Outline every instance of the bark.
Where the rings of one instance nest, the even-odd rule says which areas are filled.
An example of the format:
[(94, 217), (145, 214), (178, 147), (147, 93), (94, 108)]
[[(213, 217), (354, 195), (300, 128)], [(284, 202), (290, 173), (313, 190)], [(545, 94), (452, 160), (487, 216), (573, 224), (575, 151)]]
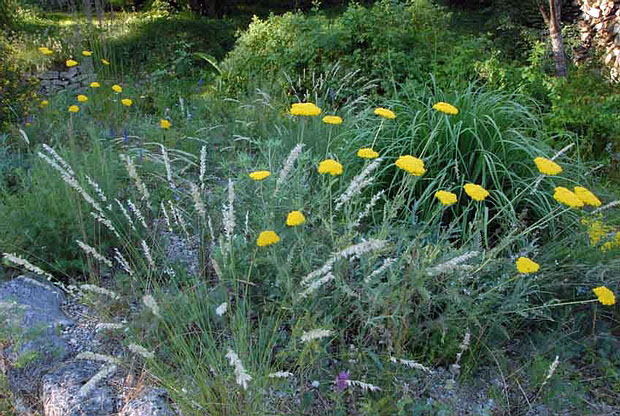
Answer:
[(549, 30), (553, 54), (553, 58), (556, 70), (556, 76), (561, 77), (567, 77), (568, 75), (567, 63), (565, 49), (561, 32), (560, 5), (560, 0), (549, 0), (549, 11), (540, 3), (538, 3), (539, 9), (543, 18)]

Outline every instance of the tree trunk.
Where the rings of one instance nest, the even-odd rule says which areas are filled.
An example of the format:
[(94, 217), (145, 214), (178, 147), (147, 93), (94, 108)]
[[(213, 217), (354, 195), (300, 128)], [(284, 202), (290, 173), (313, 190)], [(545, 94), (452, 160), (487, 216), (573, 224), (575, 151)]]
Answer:
[(568, 71), (565, 50), (561, 32), (560, 19), (560, 0), (549, 0), (549, 13), (541, 3), (538, 4), (542, 17), (549, 29), (556, 72), (556, 76), (561, 77), (568, 77)]

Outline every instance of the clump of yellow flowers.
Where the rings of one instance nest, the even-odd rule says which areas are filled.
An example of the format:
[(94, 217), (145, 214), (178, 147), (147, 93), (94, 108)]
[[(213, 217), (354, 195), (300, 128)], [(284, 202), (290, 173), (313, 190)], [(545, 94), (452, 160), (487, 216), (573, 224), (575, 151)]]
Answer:
[(320, 115), (322, 111), (319, 107), (312, 103), (293, 103), (289, 113), (296, 116), (316, 116)]
[(432, 108), (437, 111), (441, 112), (448, 115), (456, 115), (460, 112), (459, 111), (456, 107), (451, 104), (444, 102), (438, 102), (434, 104)]
[(265, 247), (274, 244), (278, 243), (280, 241), (280, 237), (277, 235), (275, 231), (271, 230), (267, 230), (261, 232), (257, 240), (257, 245), (260, 247)]
[(263, 171), (255, 171), (249, 174), (249, 177), (254, 180), (256, 181), (260, 181), (265, 179), (271, 175), (271, 173), (270, 172), (266, 170), (261, 170)]
[(400, 157), (399, 157), (395, 163), (397, 167), (404, 170), (412, 175), (417, 176), (422, 176), (426, 171), (423, 160), (417, 158), (410, 155), (405, 155)]
[(343, 172), (343, 166), (338, 162), (332, 159), (325, 159), (319, 163), (318, 172), (321, 174), (329, 174), (333, 176), (341, 175)]

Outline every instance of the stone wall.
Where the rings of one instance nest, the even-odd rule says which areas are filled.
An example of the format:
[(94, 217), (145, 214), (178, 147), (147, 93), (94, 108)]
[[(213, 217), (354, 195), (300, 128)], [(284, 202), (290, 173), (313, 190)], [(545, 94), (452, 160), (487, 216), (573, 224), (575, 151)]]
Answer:
[(45, 96), (53, 94), (65, 89), (71, 91), (79, 90), (87, 86), (94, 78), (94, 73), (81, 65), (70, 68), (65, 71), (48, 71), (41, 74), (38, 77), (40, 81), (40, 93)]

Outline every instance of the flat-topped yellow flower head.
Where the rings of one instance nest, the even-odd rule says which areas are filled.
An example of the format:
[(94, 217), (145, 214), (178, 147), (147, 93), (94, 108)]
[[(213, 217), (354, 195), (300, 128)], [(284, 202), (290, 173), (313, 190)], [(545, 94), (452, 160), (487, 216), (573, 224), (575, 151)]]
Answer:
[(40, 104), (41, 107), (45, 107), (49, 105), (49, 101), (47, 100), (42, 100)]
[(615, 296), (613, 292), (611, 290), (604, 286), (600, 286), (593, 289), (593, 291), (596, 295), (600, 303), (604, 304), (602, 305), (610, 306), (615, 304)]
[(77, 101), (81, 102), (84, 103), (82, 102), (86, 102), (88, 101), (88, 97), (85, 95), (81, 94), (77, 96)]
[(90, 57), (92, 54), (92, 52), (87, 50), (83, 50), (82, 53), (83, 56)]
[(338, 125), (342, 124), (343, 121), (341, 117), (338, 116), (328, 115), (324, 117), (323, 118), (322, 120), (324, 124)]
[(265, 179), (271, 175), (270, 171), (264, 170), (260, 171), (255, 171), (249, 174), (249, 177), (254, 180), (256, 181), (260, 181)]
[(113, 91), (117, 93), (121, 93), (123, 90), (123, 89), (120, 85), (116, 84), (111, 87)]
[(448, 115), (456, 115), (460, 112), (459, 111), (456, 107), (448, 103), (444, 102), (439, 102), (434, 104), (432, 108), (438, 111)]
[(110, 62), (107, 60), (102, 58), (101, 60), (102, 64), (106, 65), (110, 65)]
[(325, 159), (319, 163), (318, 172), (321, 174), (329, 174), (333, 176), (341, 175), (343, 172), (343, 166), (338, 162), (332, 159)]
[(540, 173), (547, 175), (558, 175), (563, 171), (562, 167), (553, 161), (542, 157), (535, 157), (534, 161)]
[(124, 106), (129, 107), (133, 104), (133, 103), (132, 99), (126, 98), (124, 99), (122, 99), (121, 102)]
[(297, 226), (302, 224), (305, 223), (305, 218), (303, 214), (299, 211), (292, 211), (287, 215), (286, 225), (291, 226)]
[(79, 106), (75, 105), (71, 105), (68, 110), (69, 112), (74, 113), (78, 113), (79, 111)]
[(67, 61), (66, 59), (66, 66), (69, 67), (77, 66), (78, 64), (78, 62), (72, 59), (68, 59)]
[(426, 171), (423, 160), (417, 158), (410, 155), (405, 155), (400, 157), (399, 157), (395, 163), (396, 166), (412, 175), (417, 176), (422, 176)]
[(473, 199), (477, 201), (482, 201), (489, 196), (489, 192), (481, 186), (476, 184), (469, 183), (464, 185), (464, 189), (467, 194)]
[(46, 47), (39, 47), (38, 50), (45, 55), (49, 55), (53, 54), (53, 51)]
[(520, 273), (525, 274), (536, 273), (540, 268), (539, 264), (526, 257), (519, 257), (516, 262), (517, 269)]
[(457, 201), (457, 195), (453, 193), (448, 191), (440, 190), (435, 193), (435, 197), (445, 206), (449, 206), (456, 203)]
[(577, 186), (578, 187), (574, 187), (574, 192), (581, 201), (586, 205), (597, 207), (601, 205), (601, 201), (590, 191), (586, 188)]
[(378, 157), (379, 156), (378, 152), (377, 152), (370, 148), (362, 148), (358, 150), (357, 155), (358, 157), (366, 159), (373, 159)]
[(99, 82), (93, 81), (95, 82), (91, 82), (90, 85), (91, 88), (99, 88), (101, 86)]
[(322, 111), (319, 107), (312, 103), (293, 103), (289, 112), (293, 115), (298, 116), (316, 116), (320, 115)]
[(554, 199), (559, 202), (572, 208), (582, 208), (584, 205), (583, 201), (574, 193), (568, 189), (564, 187), (556, 187), (554, 193)]
[(261, 232), (257, 240), (257, 245), (260, 247), (265, 247), (274, 244), (278, 243), (280, 241), (280, 237), (275, 233), (276, 232), (271, 230), (267, 230)]
[(167, 129), (171, 127), (171, 123), (170, 121), (165, 119), (161, 119), (160, 122), (160, 127), (163, 129)]
[(396, 117), (395, 113), (394, 112), (390, 110), (385, 108), (379, 107), (374, 110), (374, 114), (384, 118), (391, 119), (395, 119)]

